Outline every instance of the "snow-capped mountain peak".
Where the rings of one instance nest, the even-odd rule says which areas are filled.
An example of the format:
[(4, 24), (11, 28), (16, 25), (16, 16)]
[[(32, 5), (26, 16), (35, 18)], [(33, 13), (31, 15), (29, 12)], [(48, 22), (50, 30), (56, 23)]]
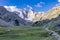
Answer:
[(37, 12), (32, 9), (29, 9), (28, 12), (25, 8), (24, 10), (19, 9), (15, 6), (4, 6), (4, 8), (7, 8), (5, 9), (11, 12), (15, 12), (14, 13), (18, 14), (18, 16), (25, 20), (29, 20), (32, 21), (36, 20), (37, 22), (36, 17), (40, 17), (42, 12)]

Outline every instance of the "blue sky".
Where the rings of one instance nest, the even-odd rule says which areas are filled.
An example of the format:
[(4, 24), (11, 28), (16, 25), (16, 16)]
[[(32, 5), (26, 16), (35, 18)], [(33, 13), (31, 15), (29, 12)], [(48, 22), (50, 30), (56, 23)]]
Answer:
[(60, 3), (60, 0), (0, 0), (0, 6), (16, 6), (17, 8), (24, 9), (29, 9), (30, 8), (35, 10), (36, 11), (45, 11), (45, 12), (52, 8), (53, 7)]

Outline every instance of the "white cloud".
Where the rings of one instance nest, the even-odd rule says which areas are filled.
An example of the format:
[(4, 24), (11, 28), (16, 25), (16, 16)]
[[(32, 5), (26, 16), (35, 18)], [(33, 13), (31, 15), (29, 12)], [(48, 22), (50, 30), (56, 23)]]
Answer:
[(35, 7), (42, 7), (43, 4), (46, 4), (44, 2), (40, 2), (36, 4)]
[(40, 2), (40, 4), (46, 4), (44, 2)]
[(34, 6), (36, 7), (43, 7), (38, 3), (38, 4)]
[(29, 5), (26, 6), (31, 9), (33, 8)]
[(60, 0), (56, 0), (59, 2), (54, 6), (60, 6)]
[(56, 6), (60, 6), (60, 3), (59, 3), (57, 4), (56, 5)]
[(57, 1), (60, 2), (60, 0)]
[(21, 11), (23, 9), (19, 9), (15, 6), (4, 6), (8, 11), (12, 12), (17, 11)]

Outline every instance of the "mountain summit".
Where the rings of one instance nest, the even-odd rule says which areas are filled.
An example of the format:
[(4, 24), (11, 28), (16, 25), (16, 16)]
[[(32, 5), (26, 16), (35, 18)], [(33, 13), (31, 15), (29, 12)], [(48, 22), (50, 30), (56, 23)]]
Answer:
[[(21, 10), (19, 9), (15, 6), (4, 6), (4, 9), (5, 7), (8, 11), (12, 12), (16, 12), (14, 13), (18, 14), (18, 16), (25, 20), (29, 20), (34, 22), (40, 20), (40, 18), (38, 17), (40, 17), (45, 13), (43, 12), (37, 12), (32, 9), (27, 10), (29, 11), (25, 10)], [(37, 19), (36, 20), (36, 18), (37, 18)]]

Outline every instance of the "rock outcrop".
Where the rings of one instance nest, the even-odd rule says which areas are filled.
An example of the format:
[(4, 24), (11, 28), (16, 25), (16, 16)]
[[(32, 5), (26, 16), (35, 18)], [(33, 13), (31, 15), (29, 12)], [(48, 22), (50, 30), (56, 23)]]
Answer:
[[(4, 23), (5, 24), (12, 24), (12, 26), (20, 26), (27, 25), (29, 23), (27, 21), (18, 16), (19, 15), (15, 13), (17, 12), (11, 12), (7, 10), (2, 6), (0, 6), (0, 17), (1, 21), (3, 20), (2, 24)], [(1, 26), (5, 26), (3, 25), (1, 25)], [(0, 23), (1, 24), (1, 22)]]

